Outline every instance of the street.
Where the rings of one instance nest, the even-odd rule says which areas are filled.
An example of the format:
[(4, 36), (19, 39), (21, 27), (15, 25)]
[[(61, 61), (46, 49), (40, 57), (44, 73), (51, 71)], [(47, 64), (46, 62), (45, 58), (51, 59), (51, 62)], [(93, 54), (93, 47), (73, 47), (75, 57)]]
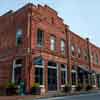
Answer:
[(43, 99), (45, 98), (41, 99), (34, 99), (37, 100), (100, 100), (100, 93), (93, 93), (91, 94), (84, 94), (71, 96), (67, 96), (59, 97), (49, 98)]

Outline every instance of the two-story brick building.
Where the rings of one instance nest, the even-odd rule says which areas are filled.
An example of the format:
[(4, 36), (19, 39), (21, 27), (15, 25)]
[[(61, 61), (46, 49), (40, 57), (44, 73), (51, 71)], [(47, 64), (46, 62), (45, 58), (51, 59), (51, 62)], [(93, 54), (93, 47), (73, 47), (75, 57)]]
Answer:
[(2, 85), (7, 82), (10, 81), (14, 82), (19, 85), (20, 80), (24, 80), (26, 86), (26, 90), (29, 90), (33, 83), (39, 83), (41, 88), (44, 88), (46, 92), (49, 91), (59, 91), (65, 84), (69, 84), (73, 87), (74, 87), (78, 84), (82, 84), (84, 86), (87, 84), (91, 84), (96, 88), (100, 87), (100, 67), (100, 60), (99, 62), (100, 54), (100, 48), (95, 46), (94, 44), (90, 43), (89, 39), (84, 39), (72, 32), (69, 28), (69, 26), (64, 24), (63, 19), (61, 19), (58, 15), (56, 11), (46, 5), (43, 6), (39, 5), (36, 6), (32, 4), (28, 4), (16, 11), (10, 11), (1, 16), (0, 17), (0, 85)]

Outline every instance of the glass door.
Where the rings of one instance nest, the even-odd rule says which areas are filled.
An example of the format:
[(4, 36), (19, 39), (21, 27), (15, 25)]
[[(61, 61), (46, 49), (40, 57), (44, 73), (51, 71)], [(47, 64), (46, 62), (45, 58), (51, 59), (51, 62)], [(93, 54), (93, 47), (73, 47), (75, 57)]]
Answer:
[(57, 90), (57, 69), (49, 68), (48, 69), (48, 90), (51, 91)]

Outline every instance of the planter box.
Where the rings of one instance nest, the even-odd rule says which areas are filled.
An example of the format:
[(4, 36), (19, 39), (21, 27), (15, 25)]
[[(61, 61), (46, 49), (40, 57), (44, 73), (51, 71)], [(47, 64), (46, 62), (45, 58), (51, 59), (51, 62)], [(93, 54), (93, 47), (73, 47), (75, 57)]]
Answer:
[(17, 88), (6, 88), (6, 94), (7, 96), (16, 95), (17, 93), (16, 92)]
[(34, 95), (40, 95), (40, 88), (36, 88), (34, 86), (31, 90), (31, 94)]

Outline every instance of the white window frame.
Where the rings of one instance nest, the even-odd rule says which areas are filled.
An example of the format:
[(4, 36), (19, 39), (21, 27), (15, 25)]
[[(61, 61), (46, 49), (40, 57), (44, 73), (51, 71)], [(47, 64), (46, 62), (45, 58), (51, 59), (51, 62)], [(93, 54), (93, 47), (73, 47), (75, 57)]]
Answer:
[(77, 84), (77, 72), (76, 70), (72, 69), (71, 74), (74, 73), (76, 74), (75, 76), (76, 80), (76, 85), (72, 85), (72, 87), (76, 87)]
[(17, 59), (13, 61), (13, 65), (12, 76), (12, 81), (14, 84), (15, 80), (15, 76), (14, 78), (15, 74), (15, 68), (22, 67), (22, 64), (16, 64), (16, 61)]
[(73, 45), (71, 45), (71, 55), (74, 56), (76, 56), (72, 54), (74, 53), (75, 55), (75, 46)]
[(21, 37), (22, 38), (23, 33), (22, 29), (18, 29), (16, 32), (16, 45), (19, 46), (21, 44), (18, 44), (18, 38)]
[[(44, 43), (44, 31), (41, 29), (37, 29), (37, 46), (39, 47), (43, 47)], [(39, 34), (40, 36), (39, 32), (40, 30), (42, 35), (41, 39), (41, 43), (40, 44), (39, 37), (40, 39)]]
[(65, 64), (64, 66), (66, 67), (64, 68), (61, 67), (61, 72), (64, 71), (65, 73), (65, 84), (61, 84), (61, 88), (62, 87), (66, 86), (64, 85), (67, 84), (67, 68)]
[(43, 65), (35, 65), (35, 68), (42, 68), (43, 70), (43, 84), (41, 85), (40, 83), (40, 87), (44, 87), (45, 78), (44, 80), (45, 76), (44, 69), (44, 63), (43, 61)]
[(52, 35), (50, 37), (50, 50), (55, 51), (56, 49), (56, 37)]
[(64, 54), (65, 54), (65, 42), (62, 38), (61, 40), (61, 53)]

